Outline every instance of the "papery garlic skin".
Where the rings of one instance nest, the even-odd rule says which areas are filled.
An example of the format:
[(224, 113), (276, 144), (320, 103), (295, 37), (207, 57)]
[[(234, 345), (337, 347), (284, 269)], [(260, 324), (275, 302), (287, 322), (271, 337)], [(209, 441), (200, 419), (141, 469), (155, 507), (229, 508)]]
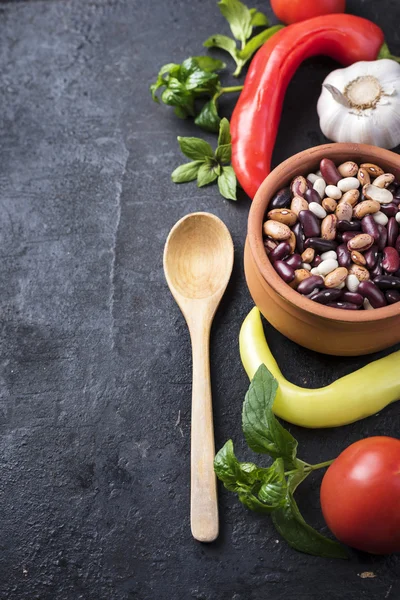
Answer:
[[(400, 64), (390, 59), (381, 59), (372, 62), (363, 61), (355, 63), (348, 68), (338, 69), (329, 74), (324, 81), (322, 91), (317, 106), (321, 129), (325, 136), (336, 142), (362, 143), (375, 145), (383, 148), (390, 149), (400, 144)], [(360, 99), (365, 95), (369, 105), (373, 104), (373, 108), (366, 108), (360, 104), (352, 104), (348, 97), (350, 91), (350, 98), (357, 98), (359, 102), (364, 102)], [(336, 99), (324, 85), (333, 86), (339, 93), (334, 91)]]

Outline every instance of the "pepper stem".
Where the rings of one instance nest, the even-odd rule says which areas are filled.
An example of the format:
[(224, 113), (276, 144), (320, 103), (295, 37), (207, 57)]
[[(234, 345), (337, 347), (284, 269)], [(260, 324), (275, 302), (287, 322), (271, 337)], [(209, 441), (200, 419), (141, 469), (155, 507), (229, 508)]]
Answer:
[(394, 55), (392, 55), (386, 42), (384, 42), (379, 52), (377, 59), (390, 59), (400, 63), (400, 57), (398, 57)]

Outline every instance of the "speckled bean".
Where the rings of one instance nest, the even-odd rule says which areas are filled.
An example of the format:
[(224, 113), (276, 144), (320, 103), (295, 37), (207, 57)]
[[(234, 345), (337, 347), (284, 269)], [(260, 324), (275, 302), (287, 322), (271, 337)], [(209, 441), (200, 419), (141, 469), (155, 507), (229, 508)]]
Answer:
[(364, 267), (357, 265), (353, 264), (351, 264), (348, 270), (350, 274), (354, 274), (360, 282), (362, 281), (366, 281), (370, 279), (370, 272)]
[(313, 259), (314, 261), (315, 254), (315, 250), (311, 248), (306, 248), (301, 255), (302, 261), (305, 263), (312, 263)]
[[(347, 244), (350, 251), (355, 250), (362, 252), (370, 248), (374, 243), (374, 238), (370, 235), (366, 233), (361, 233), (350, 239)], [(345, 232), (345, 234), (354, 233), (352, 232)]]
[(370, 176), (375, 177), (377, 177), (384, 174), (384, 170), (377, 165), (372, 163), (362, 163), (359, 168), (362, 168), (366, 170)]
[(356, 205), (353, 210), (353, 216), (358, 219), (362, 219), (366, 215), (377, 213), (381, 209), (381, 205), (377, 201), (371, 200), (365, 200)]
[(294, 214), (298, 216), (299, 213), (304, 210), (308, 210), (308, 202), (303, 198), (299, 196), (294, 196), (291, 203), (290, 208), (290, 209)]
[(339, 221), (340, 220), (345, 220), (350, 221), (352, 218), (353, 213), (353, 209), (351, 205), (349, 203), (345, 202), (340, 202), (337, 206), (336, 211), (335, 209), (335, 214)]
[(333, 214), (328, 214), (323, 220), (321, 224), (321, 230), (320, 228), (322, 238), (328, 240), (334, 240), (336, 236), (336, 226), (338, 221), (337, 216)]
[(388, 188), (389, 185), (394, 181), (395, 177), (393, 174), (389, 173), (382, 173), (384, 174), (378, 176), (373, 182), (373, 186), (374, 185), (381, 188)]
[(351, 258), (352, 262), (356, 264), (361, 266), (365, 266), (366, 264), (366, 260), (363, 254), (360, 252), (356, 250), (352, 250), (351, 253)]
[(276, 240), (281, 241), (288, 239), (290, 236), (291, 230), (286, 224), (280, 223), (276, 221), (269, 220), (264, 223), (263, 228), (264, 234)]
[(322, 276), (318, 275), (312, 275), (300, 283), (297, 289), (298, 292), (305, 295), (309, 294), (316, 288), (320, 288), (324, 286), (324, 281)]
[(284, 224), (289, 226), (293, 226), (297, 220), (297, 216), (294, 212), (289, 209), (283, 208), (285, 209), (274, 209), (268, 212), (268, 218), (271, 220), (277, 221)]
[(288, 284), (294, 289), (297, 289), (299, 284), (303, 281), (311, 276), (309, 272), (307, 270), (300, 268), (302, 269), (299, 269), (295, 270), (295, 275), (294, 279)]
[(357, 174), (357, 177), (362, 186), (367, 185), (365, 184), (370, 184), (371, 179), (369, 174), (367, 170), (364, 168), (360, 167)]
[(328, 288), (335, 288), (340, 287), (342, 283), (344, 284), (348, 274), (348, 270), (343, 267), (338, 267), (330, 272), (324, 279), (324, 285)]
[(380, 289), (376, 286), (374, 282), (370, 281), (362, 281), (358, 288), (358, 292), (364, 297), (368, 299), (373, 308), (380, 308), (387, 305), (386, 299), (384, 295)]
[(351, 161), (347, 161), (338, 166), (337, 168), (339, 173), (342, 177), (353, 177), (357, 175), (359, 167), (358, 166), (355, 162)]
[(306, 179), (302, 176), (296, 176), (292, 181), (290, 187), (293, 196), (299, 196), (304, 197), (306, 191), (309, 189), (307, 183)]
[(337, 203), (334, 199), (326, 197), (323, 201), (322, 199), (322, 206), (326, 211), (328, 213), (334, 213), (337, 207)]

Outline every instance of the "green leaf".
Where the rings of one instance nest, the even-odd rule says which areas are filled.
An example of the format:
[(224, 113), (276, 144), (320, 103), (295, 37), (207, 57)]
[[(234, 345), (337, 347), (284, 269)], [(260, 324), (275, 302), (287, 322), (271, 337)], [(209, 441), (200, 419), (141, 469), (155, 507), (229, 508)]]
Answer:
[(295, 468), (299, 465), (296, 460), (297, 441), (279, 422), (273, 414), (272, 408), (278, 387), (278, 383), (263, 363), (258, 369), (252, 380), (243, 405), (242, 420), (243, 431), (248, 445), (255, 452), (268, 454), (274, 458), (282, 457), (285, 463), (285, 467), (289, 469)]
[(197, 174), (199, 170), (199, 168), (204, 162), (200, 160), (190, 162), (182, 165), (176, 168), (171, 174), (171, 178), (174, 183), (183, 183), (191, 181), (197, 178)]
[(235, 41), (231, 38), (227, 36), (219, 34), (215, 34), (207, 39), (203, 44), (206, 47), (216, 47), (224, 50), (228, 52), (236, 62), (237, 58), (237, 52), (238, 52)]
[[(263, 482), (258, 492), (258, 497), (262, 502), (271, 506), (279, 506), (282, 504), (282, 500), (285, 496), (287, 492), (287, 486), (284, 471), (284, 461), (279, 457), (270, 468), (264, 471), (262, 478)], [(268, 474), (264, 473), (268, 470)]]
[(188, 92), (185, 85), (177, 79), (170, 77), (167, 88), (162, 92), (161, 99), (165, 104), (173, 106), (178, 106), (185, 111), (187, 115), (194, 115), (194, 99), (192, 94)]
[(196, 161), (199, 160), (204, 161), (205, 157), (214, 157), (214, 153), (210, 144), (200, 138), (192, 137), (184, 137), (178, 136), (178, 141), (182, 153), (189, 158)]
[(238, 57), (242, 59), (245, 63), (249, 60), (255, 52), (257, 50), (269, 39), (277, 32), (285, 27), (281, 25), (276, 25), (265, 30), (260, 33), (247, 42), (243, 49), (238, 51)]
[(220, 121), (219, 129), (218, 146), (226, 145), (231, 143), (230, 126), (228, 119), (224, 118)]
[(221, 12), (228, 22), (230, 26), (232, 33), (235, 38), (243, 43), (251, 36), (252, 30), (252, 16), (248, 7), (238, 0), (220, 0), (218, 4)]
[(215, 59), (209, 56), (197, 56), (193, 57), (200, 69), (201, 69), (207, 72), (213, 72), (224, 69), (226, 67), (226, 63), (225, 63), (220, 60)]
[(289, 485), (284, 506), (275, 510), (272, 514), (272, 519), (275, 526), (284, 539), (288, 542), (290, 546), (299, 551), (316, 556), (331, 558), (347, 559), (348, 555), (344, 547), (337, 542), (326, 538), (306, 523), (303, 518), (293, 497), (293, 493), (295, 488), (308, 474), (300, 476), (296, 474), (293, 479), (289, 476)]
[(218, 185), (221, 195), (227, 199), (236, 200), (236, 189), (237, 183), (236, 176), (232, 167), (230, 166), (223, 166), (221, 175), (218, 178)]
[(219, 146), (218, 147), (215, 153), (215, 156), (217, 160), (220, 164), (230, 163), (231, 159), (232, 150), (231, 143)]
[(214, 133), (218, 132), (220, 120), (217, 110), (216, 102), (212, 99), (204, 105), (200, 113), (195, 119), (195, 124), (199, 126), (203, 129)]
[(198, 171), (197, 177), (198, 187), (202, 187), (211, 183), (217, 179), (217, 174), (214, 169), (214, 167), (207, 164), (202, 164)]
[(167, 80), (163, 77), (174, 68), (180, 68), (180, 66), (174, 63), (169, 63), (160, 68), (156, 82), (150, 85), (150, 90), (154, 101), (158, 102), (158, 99), (156, 95), (157, 90), (161, 87), (167, 85)]
[(258, 11), (254, 8), (255, 9), (250, 9), (251, 19), (251, 25), (254, 27), (268, 26), (269, 22), (267, 16), (262, 13)]

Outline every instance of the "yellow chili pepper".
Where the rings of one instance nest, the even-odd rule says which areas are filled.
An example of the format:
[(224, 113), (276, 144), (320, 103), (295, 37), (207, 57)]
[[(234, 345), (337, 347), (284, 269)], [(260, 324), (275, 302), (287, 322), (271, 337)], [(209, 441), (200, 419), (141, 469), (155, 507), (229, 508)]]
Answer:
[(326, 387), (315, 389), (306, 389), (290, 383), (282, 374), (270, 350), (266, 340), (259, 310), (255, 307), (250, 312), (242, 324), (239, 338), (241, 359), (248, 376), (251, 380), (260, 364), (264, 363), (278, 382), (279, 386), (273, 407), (275, 413), (284, 420), (297, 425), (310, 428), (338, 427), (375, 414), (391, 403), (400, 398), (400, 350), (384, 358), (377, 360), (358, 370), (337, 380)]

